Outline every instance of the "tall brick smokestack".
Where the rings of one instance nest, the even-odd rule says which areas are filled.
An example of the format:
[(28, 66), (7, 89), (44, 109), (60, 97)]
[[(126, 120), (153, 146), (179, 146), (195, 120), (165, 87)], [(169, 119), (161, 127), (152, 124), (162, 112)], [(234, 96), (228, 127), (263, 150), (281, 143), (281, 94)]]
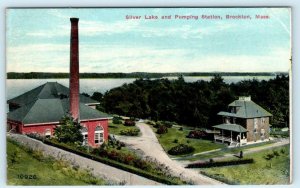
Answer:
[(79, 41), (78, 34), (78, 25), (79, 19), (77, 18), (70, 18), (71, 24), (71, 28), (70, 49), (70, 81), (69, 85), (70, 89), (70, 112), (75, 121), (76, 120), (79, 121), (79, 49), (78, 45)]

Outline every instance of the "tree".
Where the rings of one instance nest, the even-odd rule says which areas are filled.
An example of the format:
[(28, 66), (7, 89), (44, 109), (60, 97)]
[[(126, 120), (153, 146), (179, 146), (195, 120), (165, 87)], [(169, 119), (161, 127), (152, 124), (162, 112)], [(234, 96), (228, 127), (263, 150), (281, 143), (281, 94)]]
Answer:
[(54, 135), (58, 140), (60, 142), (70, 143), (81, 142), (83, 141), (83, 137), (81, 133), (81, 129), (82, 127), (79, 122), (74, 121), (74, 119), (69, 115), (65, 115), (60, 121), (60, 126), (57, 126), (54, 130)]
[(103, 97), (103, 94), (99, 92), (94, 92), (92, 96), (90, 97), (93, 99), (97, 101), (101, 102)]

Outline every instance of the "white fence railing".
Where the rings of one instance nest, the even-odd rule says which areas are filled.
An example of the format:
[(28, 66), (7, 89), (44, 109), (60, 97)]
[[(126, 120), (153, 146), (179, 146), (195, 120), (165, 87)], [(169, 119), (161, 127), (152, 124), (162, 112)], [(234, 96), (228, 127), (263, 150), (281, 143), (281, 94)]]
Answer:
[[(226, 137), (222, 135), (214, 135), (214, 139), (217, 140), (219, 140), (223, 142), (228, 142), (232, 143), (233, 142), (237, 142), (237, 140), (235, 140), (230, 137)], [(240, 142), (242, 144), (246, 144), (247, 143), (247, 139), (245, 138), (246, 139), (241, 139)]]

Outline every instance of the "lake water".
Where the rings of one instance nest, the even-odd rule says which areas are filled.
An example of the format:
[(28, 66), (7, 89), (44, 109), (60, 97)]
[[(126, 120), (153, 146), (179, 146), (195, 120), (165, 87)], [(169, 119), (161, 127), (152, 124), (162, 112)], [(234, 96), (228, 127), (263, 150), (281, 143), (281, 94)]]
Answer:
[[(7, 100), (15, 97), (21, 94), (48, 82), (58, 82), (63, 85), (67, 87), (69, 86), (69, 79), (7, 79), (6, 86)], [(84, 92), (92, 95), (95, 91), (103, 93), (113, 88), (121, 86), (126, 83), (131, 83), (136, 79), (132, 78), (124, 78), (110, 79), (104, 78), (106, 79), (80, 79), (80, 93)], [(223, 76), (225, 83), (235, 83), (242, 80), (247, 80), (255, 78), (260, 81), (261, 80), (268, 80), (273, 78), (276, 76), (259, 76), (255, 77), (251, 76)], [(198, 80), (202, 80), (209, 81), (211, 80), (212, 76), (198, 76), (196, 77), (184, 77), (186, 82), (194, 82)], [(177, 79), (177, 77), (168, 77), (168, 79)]]

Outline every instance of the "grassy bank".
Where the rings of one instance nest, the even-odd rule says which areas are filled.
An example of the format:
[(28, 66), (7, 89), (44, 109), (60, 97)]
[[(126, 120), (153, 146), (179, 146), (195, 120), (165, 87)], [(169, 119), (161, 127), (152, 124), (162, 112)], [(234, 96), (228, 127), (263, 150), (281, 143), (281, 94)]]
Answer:
[(15, 142), (7, 139), (7, 184), (10, 185), (92, 185), (90, 184), (98, 185), (102, 185), (107, 184), (104, 180), (94, 177), (86, 170), (79, 169), (78, 167), (73, 167), (65, 162), (66, 161), (56, 160), (48, 157), (44, 157), (41, 152), (31, 150), (25, 147), (21, 146)]
[[(233, 184), (288, 184), (289, 182), (290, 170), (289, 165), (290, 167), (290, 160), (289, 145), (284, 146), (247, 155), (248, 158), (253, 158), (255, 162), (251, 164), (240, 165), (236, 166), (218, 167), (202, 169), (200, 171), (204, 172), (207, 175), (213, 178)], [(278, 156), (274, 156), (271, 160), (266, 159), (267, 154), (273, 154), (274, 152), (278, 152)]]

